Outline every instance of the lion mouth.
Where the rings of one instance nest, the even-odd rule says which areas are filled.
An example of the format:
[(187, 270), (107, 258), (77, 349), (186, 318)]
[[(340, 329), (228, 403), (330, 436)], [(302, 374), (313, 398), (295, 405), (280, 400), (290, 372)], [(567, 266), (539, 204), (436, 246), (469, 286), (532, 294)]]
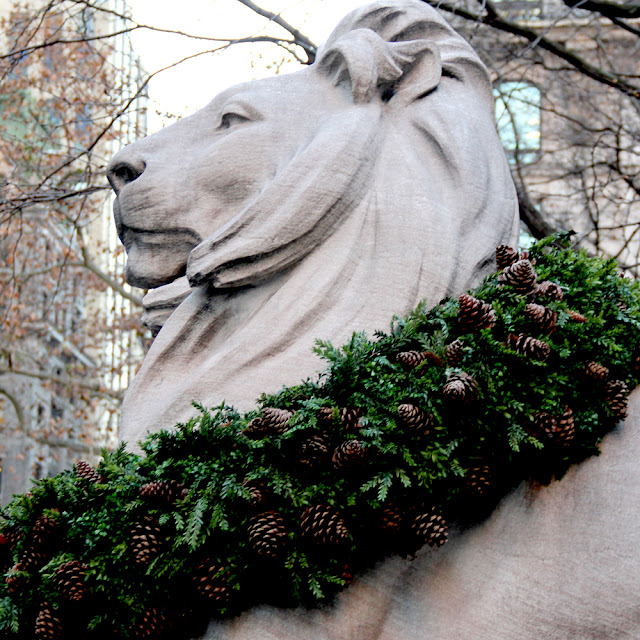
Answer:
[(123, 228), (122, 240), (127, 254), (127, 260), (125, 268), (125, 278), (130, 285), (145, 289), (154, 289), (169, 284), (186, 274), (187, 262), (190, 254), (194, 247), (201, 243), (199, 238), (195, 238), (193, 233), (187, 230), (179, 229), (172, 229), (157, 231), (153, 231), (131, 228)]
[(193, 248), (199, 244), (201, 240), (197, 234), (191, 230), (177, 227), (173, 228), (158, 230), (148, 230), (140, 228), (131, 227), (122, 225), (119, 236), (127, 252), (133, 244), (143, 245), (148, 245), (150, 250), (161, 250), (164, 248), (171, 248), (178, 244), (188, 244)]
[[(138, 224), (129, 224), (124, 222), (120, 204), (117, 198), (114, 204), (114, 217), (118, 235), (127, 252), (127, 261), (125, 269), (125, 279), (130, 285), (145, 289), (155, 289), (169, 284), (185, 275), (189, 254), (201, 241), (200, 235), (188, 227), (170, 226), (152, 229)], [(141, 218), (142, 212), (136, 212), (136, 219)]]

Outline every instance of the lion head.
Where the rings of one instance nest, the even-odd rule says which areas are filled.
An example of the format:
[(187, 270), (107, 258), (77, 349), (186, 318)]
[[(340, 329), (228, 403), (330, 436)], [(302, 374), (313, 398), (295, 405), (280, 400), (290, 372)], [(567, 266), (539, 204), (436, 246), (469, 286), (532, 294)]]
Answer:
[(221, 93), (203, 110), (117, 153), (107, 172), (117, 197), (114, 209), (116, 224), (128, 256), (126, 274), (129, 283), (154, 290), (147, 297), (149, 323), (163, 326), (124, 401), (122, 437), (131, 440), (189, 416), (193, 399), (208, 404), (226, 401), (246, 408), (258, 395), (313, 374), (320, 366), (311, 349), (315, 338), (343, 341), (353, 330), (384, 328), (393, 313), (403, 313), (425, 298), (432, 302), (467, 289), (482, 274), (497, 244), (512, 241), (517, 219), (516, 194), (495, 129), (491, 88), (488, 73), (472, 49), (434, 10), (418, 0), (386, 0), (362, 8), (347, 16), (337, 27), (311, 67), (295, 73), (240, 85)]

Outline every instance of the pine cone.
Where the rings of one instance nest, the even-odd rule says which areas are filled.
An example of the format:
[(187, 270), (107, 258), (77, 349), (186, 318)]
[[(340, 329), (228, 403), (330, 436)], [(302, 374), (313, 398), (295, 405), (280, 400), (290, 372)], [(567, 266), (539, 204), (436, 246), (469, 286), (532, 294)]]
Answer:
[(512, 265), (504, 270), (498, 277), (498, 281), (502, 284), (511, 286), (516, 292), (529, 295), (535, 292), (537, 288), (537, 276), (530, 261), (525, 259), (516, 262)]
[(146, 565), (150, 563), (159, 553), (161, 549), (163, 540), (161, 530), (157, 522), (149, 518), (145, 522), (136, 524), (131, 531), (131, 545), (136, 564)]
[(58, 520), (61, 512), (57, 509), (52, 509), (50, 514), (42, 514), (36, 521), (32, 529), (32, 535), (35, 537), (47, 537), (54, 532), (58, 524)]
[(260, 556), (264, 558), (275, 558), (281, 555), (288, 545), (288, 533), (286, 528), (284, 519), (280, 513), (273, 510), (269, 510), (256, 515), (249, 520), (248, 534), (250, 543), (255, 552)]
[(442, 359), (435, 353), (431, 351), (424, 351), (422, 354), (427, 362), (432, 365), (439, 366), (443, 366)]
[(259, 480), (253, 480), (245, 479), (242, 484), (249, 492), (250, 496), (249, 500), (250, 506), (254, 508), (259, 507), (263, 507), (273, 495), (266, 482)]
[(333, 507), (321, 504), (307, 507), (302, 515), (300, 524), (302, 535), (307, 538), (318, 544), (329, 545), (340, 545), (350, 541), (350, 535), (343, 519)]
[(605, 398), (608, 404), (610, 410), (613, 416), (617, 420), (624, 420), (627, 415), (627, 409), (629, 389), (623, 381), (619, 380), (611, 380), (605, 387)]
[(270, 407), (265, 407), (262, 411), (262, 415), (252, 420), (243, 432), (246, 437), (257, 439), (263, 438), (267, 436), (284, 434), (289, 429), (289, 421), (293, 415), (292, 411)]
[(593, 361), (585, 363), (583, 370), (586, 376), (592, 380), (598, 382), (605, 382), (609, 375), (609, 369), (605, 366)]
[(293, 412), (283, 409), (269, 407), (265, 407), (262, 411), (262, 417), (263, 423), (271, 433), (278, 434), (284, 434), (288, 429), (290, 420), (293, 416)]
[(540, 331), (546, 333), (550, 333), (555, 330), (557, 323), (557, 313), (540, 304), (530, 303), (525, 306), (524, 313), (525, 317)]
[(56, 590), (67, 600), (76, 602), (82, 600), (88, 592), (88, 590), (85, 584), (87, 566), (77, 561), (68, 561), (57, 568), (54, 575), (54, 582)]
[(407, 430), (411, 434), (419, 439), (428, 436), (430, 430), (433, 425), (433, 418), (432, 414), (426, 412), (415, 405), (408, 403), (398, 405), (399, 424)]
[(132, 638), (141, 639), (156, 637), (160, 636), (169, 627), (166, 610), (165, 609), (151, 606), (145, 611), (132, 629)]
[(512, 334), (509, 339), (510, 345), (513, 348), (519, 353), (539, 361), (545, 361), (548, 357), (550, 353), (550, 347), (546, 342), (527, 336), (523, 334), (515, 335)]
[(227, 602), (230, 596), (230, 591), (228, 583), (229, 572), (211, 558), (207, 558), (195, 567), (193, 578), (193, 582), (199, 595), (208, 600), (221, 603)]
[(536, 293), (538, 297), (542, 297), (546, 298), (550, 300), (561, 301), (563, 298), (563, 293), (562, 288), (557, 284), (549, 281), (545, 281), (540, 284)]
[(24, 534), (22, 530), (18, 527), (14, 525), (7, 528), (8, 529), (3, 530), (3, 534), (5, 538), (7, 543), (12, 551), (15, 551), (20, 541), (24, 538)]
[(20, 564), (28, 570), (37, 569), (46, 563), (47, 559), (47, 554), (43, 553), (42, 548), (29, 545), (24, 549), (20, 558)]
[(332, 426), (333, 422), (333, 409), (330, 407), (323, 407), (318, 410), (317, 417), (318, 425), (324, 429), (328, 429)]
[(444, 396), (447, 400), (459, 403), (468, 404), (474, 402), (477, 398), (478, 387), (474, 378), (466, 372), (459, 373), (450, 375), (442, 390)]
[(316, 469), (325, 465), (329, 462), (331, 456), (329, 444), (329, 439), (327, 435), (314, 434), (300, 443), (299, 460), (301, 465), (308, 469)]
[(583, 315), (573, 310), (569, 309), (568, 313), (572, 320), (579, 323), (585, 323), (588, 319)]
[(36, 547), (43, 547), (49, 544), (59, 525), (59, 521), (60, 513), (58, 509), (54, 509), (48, 514), (42, 514), (36, 521), (32, 529), (31, 536), (31, 544)]
[(84, 460), (80, 460), (75, 463), (75, 471), (76, 477), (80, 480), (84, 480), (90, 483), (98, 483), (100, 480), (100, 476), (94, 467), (90, 464)]
[(418, 539), (421, 544), (427, 543), (432, 547), (437, 547), (441, 546), (447, 541), (448, 533), (448, 527), (444, 518), (433, 509), (425, 513), (416, 516), (411, 526), (411, 530)]
[(338, 446), (335, 450), (332, 457), (332, 462), (335, 469), (340, 470), (352, 470), (363, 466), (367, 460), (367, 451), (362, 442), (358, 440), (347, 440)]
[(140, 496), (149, 502), (161, 506), (167, 506), (172, 504), (178, 500), (184, 499), (188, 491), (184, 484), (173, 480), (160, 480), (147, 483), (140, 487)]
[(61, 622), (56, 610), (46, 602), (42, 604), (35, 623), (35, 636), (37, 640), (56, 640), (63, 637), (63, 630)]
[(513, 265), (519, 258), (518, 251), (506, 244), (500, 244), (495, 251), (497, 268), (501, 270)]
[(19, 595), (27, 586), (31, 577), (27, 570), (28, 568), (19, 562), (12, 567), (7, 574), (5, 580), (8, 590), (11, 595)]
[(575, 424), (572, 410), (567, 406), (561, 416), (557, 418), (557, 425), (552, 435), (553, 442), (562, 446), (569, 446), (573, 440), (575, 435)]
[(383, 506), (380, 516), (380, 526), (383, 532), (389, 535), (397, 536), (402, 532), (403, 518), (402, 511), (395, 504), (389, 503)]
[(529, 434), (539, 440), (546, 439), (552, 439), (558, 427), (556, 418), (548, 412), (536, 412), (533, 416), (533, 422), (528, 424), (525, 429)]
[(492, 475), (489, 467), (485, 465), (476, 467), (467, 470), (465, 477), (466, 486), (473, 495), (480, 497), (487, 495), (492, 487)]
[(360, 421), (361, 415), (361, 410), (358, 408), (347, 407), (340, 409), (340, 421), (344, 429), (348, 432), (357, 432), (361, 427)]
[(244, 430), (242, 430), (242, 434), (248, 438), (255, 439), (261, 439), (269, 435), (268, 429), (263, 425), (262, 417), (257, 417), (252, 419)]
[(495, 312), (492, 306), (467, 294), (465, 294), (459, 297), (458, 323), (462, 330), (469, 331), (492, 328), (496, 322)]
[(413, 350), (409, 351), (399, 352), (396, 356), (396, 361), (408, 369), (415, 368), (421, 364), (427, 359), (424, 353)]
[(445, 354), (448, 366), (456, 366), (462, 361), (464, 353), (464, 345), (461, 340), (457, 339), (447, 345), (445, 349)]

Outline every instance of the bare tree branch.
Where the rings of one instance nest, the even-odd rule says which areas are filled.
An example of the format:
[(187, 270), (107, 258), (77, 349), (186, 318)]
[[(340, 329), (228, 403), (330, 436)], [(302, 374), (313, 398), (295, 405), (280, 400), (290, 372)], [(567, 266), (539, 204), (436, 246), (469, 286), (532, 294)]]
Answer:
[(101, 396), (117, 400), (121, 400), (122, 396), (122, 392), (110, 390), (103, 385), (86, 382), (80, 379), (39, 372), (29, 371), (21, 369), (0, 367), (0, 375), (6, 374), (10, 374), (48, 381), (53, 382), (68, 387), (77, 387), (91, 391)]
[(516, 189), (518, 198), (519, 212), (520, 219), (524, 222), (533, 237), (537, 239), (542, 239), (560, 230), (550, 224), (534, 205), (522, 185), (517, 184)]
[(100, 192), (108, 191), (110, 187), (104, 186), (93, 186), (82, 189), (60, 189), (53, 188), (49, 190), (31, 192), (22, 196), (8, 199), (4, 198), (0, 199), (0, 212), (18, 210), (39, 204), (58, 202), (72, 198), (79, 197), (85, 197)]
[(141, 297), (135, 295), (128, 291), (119, 283), (98, 267), (95, 264), (89, 257), (85, 247), (82, 248), (83, 259), (83, 263), (72, 263), (72, 266), (83, 266), (93, 273), (104, 282), (113, 290), (123, 297), (131, 302), (137, 307), (142, 308), (143, 306)]
[(133, 32), (137, 30), (147, 30), (160, 33), (182, 36), (191, 39), (219, 43), (236, 44), (262, 42), (272, 43), (279, 46), (286, 45), (292, 46), (296, 45), (301, 47), (307, 51), (297, 39), (292, 40), (270, 36), (251, 36), (239, 39), (225, 38), (219, 38), (190, 34), (184, 31), (161, 28), (142, 24), (136, 24), (131, 27), (106, 34), (68, 39), (58, 38), (20, 49), (12, 50), (0, 56), (0, 60), (25, 56), (40, 50), (55, 46), (101, 41), (107, 41), (117, 36)]
[(629, 24), (618, 18), (614, 17), (609, 17), (612, 23), (621, 28), (627, 31), (632, 34), (640, 37), (640, 29), (637, 28)]
[(257, 36), (229, 42), (217, 48), (199, 52), (185, 57), (150, 74), (137, 86), (136, 90), (124, 103), (119, 110), (115, 113), (95, 136), (88, 146), (66, 160), (49, 173), (41, 180), (36, 189), (44, 187), (50, 179), (63, 170), (67, 168), (83, 156), (88, 156), (106, 135), (111, 131), (114, 126), (129, 110), (134, 102), (142, 95), (152, 78), (161, 73), (177, 66), (188, 60), (194, 59), (204, 55), (224, 50), (235, 44), (254, 42), (271, 42), (280, 46), (283, 41), (266, 36)]
[(278, 25), (290, 33), (300, 47), (304, 49), (308, 57), (307, 64), (312, 64), (315, 60), (317, 47), (309, 38), (293, 27), (278, 14), (271, 12), (260, 7), (250, 0), (236, 0), (247, 7), (259, 15)]
[(599, 13), (607, 18), (640, 19), (640, 5), (636, 4), (627, 4), (623, 5), (611, 2), (590, 0), (563, 0), (565, 5), (572, 8), (578, 8)]
[(582, 74), (598, 82), (611, 87), (632, 98), (640, 100), (640, 87), (631, 84), (610, 73), (591, 64), (585, 59), (570, 51), (560, 44), (554, 42), (532, 29), (509, 21), (502, 17), (493, 8), (480, 15), (438, 0), (421, 0), (429, 5), (474, 22), (485, 24), (500, 31), (523, 38), (535, 46), (552, 54), (565, 61)]

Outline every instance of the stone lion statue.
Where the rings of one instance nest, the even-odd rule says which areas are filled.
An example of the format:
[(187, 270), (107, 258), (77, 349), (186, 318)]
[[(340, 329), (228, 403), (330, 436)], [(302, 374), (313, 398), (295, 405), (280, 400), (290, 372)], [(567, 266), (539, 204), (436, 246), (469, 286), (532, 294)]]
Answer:
[(145, 298), (147, 324), (160, 331), (126, 396), (122, 416), (122, 438), (134, 442), (148, 431), (168, 427), (189, 417), (193, 400), (212, 406), (224, 401), (246, 410), (262, 392), (272, 392), (312, 375), (324, 365), (311, 350), (317, 338), (342, 343), (356, 330), (386, 329), (393, 314), (405, 313), (423, 299), (434, 303), (449, 294), (459, 294), (482, 276), (497, 244), (513, 241), (518, 202), (495, 127), (493, 99), (488, 72), (472, 49), (435, 11), (417, 0), (380, 1), (359, 9), (340, 22), (312, 66), (292, 74), (244, 84), (224, 91), (201, 111), (118, 152), (107, 171), (117, 197), (114, 209), (118, 232), (129, 255), (125, 274), (131, 284), (152, 290)]
[[(122, 437), (128, 441), (188, 417), (192, 399), (211, 405), (224, 400), (246, 409), (260, 392), (296, 382), (321, 368), (310, 349), (316, 337), (341, 343), (353, 330), (385, 328), (392, 314), (406, 312), (422, 298), (434, 303), (447, 294), (458, 295), (480, 277), (499, 243), (512, 241), (516, 225), (516, 196), (493, 124), (493, 102), (488, 74), (470, 47), (427, 5), (416, 0), (383, 0), (355, 11), (340, 23), (312, 66), (296, 73), (225, 90), (200, 112), (116, 154), (108, 173), (117, 195), (114, 218), (128, 254), (127, 277), (132, 284), (151, 289), (145, 298), (146, 322), (159, 333), (125, 400)], [(635, 640), (640, 639), (640, 441), (638, 391), (630, 397), (629, 420), (604, 440), (601, 456), (587, 460), (547, 487), (523, 486), (507, 496), (487, 522), (455, 536), (442, 550), (423, 550), (414, 562), (392, 558), (344, 592), (335, 607), (310, 612), (260, 608), (231, 621), (211, 624), (206, 640)]]

